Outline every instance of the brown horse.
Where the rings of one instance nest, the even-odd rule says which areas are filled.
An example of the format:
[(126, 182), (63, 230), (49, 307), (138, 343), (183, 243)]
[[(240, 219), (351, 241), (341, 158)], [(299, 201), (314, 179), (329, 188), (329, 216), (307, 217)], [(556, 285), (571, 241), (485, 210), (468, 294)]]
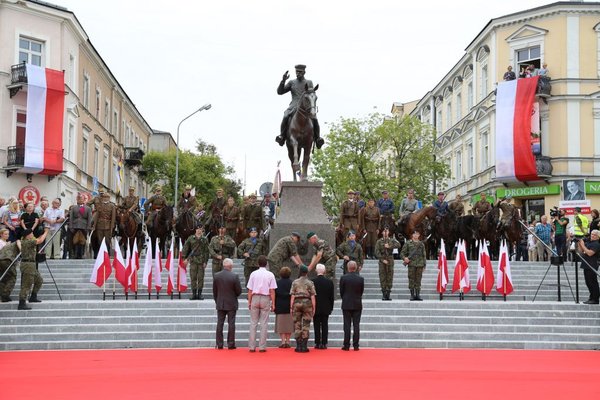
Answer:
[(121, 237), (120, 245), (124, 247), (128, 244), (130, 249), (133, 248), (134, 241), (138, 240), (138, 246), (140, 245), (138, 231), (138, 222), (130, 212), (126, 209), (118, 208), (117, 211), (117, 220), (118, 230)]
[(160, 251), (164, 254), (166, 254), (165, 249), (167, 239), (170, 234), (172, 229), (173, 213), (173, 206), (164, 206), (154, 216), (151, 226), (147, 226), (147, 228), (151, 241), (153, 257), (157, 257), (154, 253), (157, 239), (158, 241)]
[[(313, 144), (313, 137), (314, 131), (312, 119), (316, 118), (317, 108), (316, 103), (317, 99), (316, 90), (318, 90), (319, 84), (313, 89), (306, 84), (305, 90), (298, 101), (298, 104), (290, 121), (286, 143), (288, 151), (288, 155), (291, 163), (295, 182), (297, 178), (296, 174), (300, 173), (300, 179), (306, 182), (308, 174), (308, 167), (310, 159), (310, 154)], [(302, 152), (302, 168), (300, 168), (300, 156)]]
[(499, 239), (498, 235), (497, 226), (499, 220), (500, 210), (495, 204), (490, 210), (483, 215), (480, 220), (479, 225), (478, 240), (487, 240), (490, 244), (490, 256), (494, 259), (496, 259), (498, 254), (498, 248), (497, 244)]
[(421, 238), (424, 239), (427, 235), (429, 230), (428, 228), (431, 221), (433, 221), (436, 215), (436, 208), (431, 205), (420, 210), (404, 215), (398, 220), (397, 227), (397, 233), (402, 234), (405, 239), (410, 239), (412, 234), (415, 230), (420, 232)]
[(185, 243), (188, 237), (195, 233), (196, 219), (192, 211), (188, 210), (184, 210), (177, 218), (175, 226), (175, 230), (182, 243)]

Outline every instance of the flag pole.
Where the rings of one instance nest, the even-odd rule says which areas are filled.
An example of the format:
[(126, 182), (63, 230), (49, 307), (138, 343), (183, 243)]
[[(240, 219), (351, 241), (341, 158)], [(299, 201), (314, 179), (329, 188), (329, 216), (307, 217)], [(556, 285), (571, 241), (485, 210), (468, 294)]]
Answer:
[(103, 264), (102, 270), (103, 268), (103, 301), (107, 300), (106, 299), (106, 269), (104, 265)]
[[(464, 297), (463, 296), (463, 288), (461, 283), (463, 278), (462, 273), (462, 268), (459, 268), (459, 286), (460, 284), (459, 293), (459, 301), (462, 301)], [(459, 242), (457, 249), (457, 255), (459, 258), (460, 261), (460, 253), (459, 255), (460, 247), (460, 239)]]
[[(486, 283), (487, 283), (486, 276), (486, 269), (487, 268), (483, 267), (483, 286), (484, 290), (482, 294), (482, 300), (485, 301), (486, 301), (486, 294), (487, 290)], [(480, 257), (479, 255), (480, 261), (481, 263), (482, 261), (482, 253), (483, 241), (480, 241), (479, 244), (479, 251)]]

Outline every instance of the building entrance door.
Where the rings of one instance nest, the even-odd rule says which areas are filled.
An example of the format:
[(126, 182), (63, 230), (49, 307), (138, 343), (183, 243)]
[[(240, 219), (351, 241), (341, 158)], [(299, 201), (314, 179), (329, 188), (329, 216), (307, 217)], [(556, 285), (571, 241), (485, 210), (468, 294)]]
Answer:
[(529, 223), (534, 220), (536, 221), (540, 221), (542, 215), (544, 215), (545, 209), (545, 202), (543, 198), (541, 199), (523, 199), (523, 205), (521, 211), (524, 220), (525, 220)]

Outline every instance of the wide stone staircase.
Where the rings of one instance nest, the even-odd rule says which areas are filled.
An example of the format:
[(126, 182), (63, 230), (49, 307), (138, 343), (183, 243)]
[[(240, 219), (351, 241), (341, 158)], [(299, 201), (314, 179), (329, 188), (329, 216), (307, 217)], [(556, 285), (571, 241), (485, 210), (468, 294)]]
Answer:
[[(494, 291), (484, 302), (476, 288), (476, 261), (470, 261), (471, 290), (461, 302), (458, 295), (450, 293), (453, 274), (453, 262), (449, 260), (449, 285), (442, 301), (436, 291), (437, 263), (430, 260), (423, 276), (422, 302), (408, 302), (407, 276), (405, 267), (397, 261), (392, 301), (381, 301), (377, 261), (367, 261), (361, 273), (366, 282), (361, 328), (361, 346), (385, 348), (497, 348), (534, 349), (600, 349), (600, 306), (575, 304), (575, 268), (570, 262), (564, 265), (572, 288), (567, 287), (566, 275), (561, 269), (562, 301), (557, 302), (557, 268), (551, 266), (534, 303), (533, 298), (548, 268), (546, 263), (513, 262), (511, 266), (515, 291), (505, 299)], [(32, 311), (17, 311), (18, 282), (13, 294), (13, 303), (0, 303), (0, 350), (213, 347), (216, 318), (212, 296), (212, 277), (207, 273), (203, 293), (205, 301), (189, 301), (189, 292), (172, 298), (166, 295), (166, 271), (162, 271), (163, 289), (159, 298), (140, 292), (136, 300), (131, 293), (127, 301), (117, 282), (113, 300), (113, 276), (106, 287), (106, 300), (103, 300), (103, 291), (89, 282), (93, 260), (49, 260), (48, 265), (56, 281), (62, 301), (44, 262), (39, 267), (45, 281), (39, 296), (44, 302), (32, 305)], [(244, 289), (237, 317), (237, 346), (247, 346), (249, 315)], [(329, 348), (341, 347), (343, 332), (339, 299), (330, 320)], [(271, 315), (269, 345), (276, 346), (280, 342), (273, 331), (275, 317)], [(580, 269), (579, 278), (581, 300), (587, 300), (588, 292)], [(233, 270), (243, 279), (242, 267), (237, 259)]]

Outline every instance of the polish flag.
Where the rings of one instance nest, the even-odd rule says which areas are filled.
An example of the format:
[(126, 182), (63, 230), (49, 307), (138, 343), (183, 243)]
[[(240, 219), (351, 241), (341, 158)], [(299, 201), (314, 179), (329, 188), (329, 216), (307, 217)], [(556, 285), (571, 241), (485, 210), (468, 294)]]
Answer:
[(161, 275), (162, 269), (161, 255), (159, 247), (159, 240), (156, 240), (155, 245), (155, 253), (153, 273), (153, 280), (157, 293), (159, 293), (162, 287)]
[(129, 273), (129, 277), (128, 281), (130, 289), (135, 292), (139, 291), (138, 290), (138, 284), (137, 279), (140, 266), (139, 261), (139, 252), (137, 246), (137, 240), (134, 240), (134, 242), (131, 257), (129, 264), (130, 266)]
[(471, 287), (468, 268), (469, 268), (467, 259), (466, 254), (466, 249), (464, 241), (460, 240), (458, 244), (456, 257), (452, 292), (459, 290), (463, 293), (467, 293), (470, 291)]
[(174, 247), (173, 240), (172, 240), (167, 256), (165, 267), (168, 271), (168, 275), (167, 294), (170, 295), (172, 294), (176, 283), (176, 275), (178, 267), (175, 263), (173, 249)]
[(91, 275), (90, 282), (93, 283), (99, 287), (102, 287), (110, 276), (112, 271), (110, 260), (105, 240), (103, 238)]
[(126, 293), (128, 286), (128, 275), (126, 267), (126, 263), (124, 262), (122, 254), (119, 245), (118, 241), (115, 237), (114, 242), (115, 256), (113, 262), (113, 267), (115, 270), (115, 275), (116, 279), (124, 288)]
[(480, 242), (479, 249), (478, 269), (477, 274), (477, 290), (481, 292), (482, 294), (489, 295), (493, 287), (494, 282), (493, 269), (490, 256), (488, 250), (486, 242), (484, 240)]
[(183, 246), (180, 238), (179, 245), (178, 270), (177, 277), (177, 286), (178, 292), (186, 292), (187, 288), (187, 272), (185, 264), (182, 256), (182, 252)]
[(28, 86), (27, 87), (27, 111), (24, 153), (24, 163), (19, 172), (47, 175), (56, 175), (63, 172), (63, 135), (64, 101), (65, 94), (64, 85), (64, 72), (48, 69), (33, 65), (27, 64), (26, 69)]
[(144, 267), (143, 272), (143, 285), (148, 288), (148, 293), (151, 293), (152, 285), (152, 276), (153, 264), (150, 238), (147, 235), (146, 240), (146, 255)]
[(508, 254), (508, 249), (507, 244), (505, 240), (503, 240), (500, 248), (500, 252), (497, 275), (497, 283), (496, 287), (497, 291), (503, 295), (507, 295), (513, 292), (513, 289), (511, 273), (510, 262)]
[(441, 238), (440, 250), (438, 256), (438, 275), (436, 289), (437, 287), (437, 292), (441, 294), (445, 292), (448, 281), (448, 267), (444, 241)]
[(538, 179), (535, 161), (531, 146), (532, 116), (533, 105), (539, 77), (520, 79), (498, 83), (496, 98), (496, 167), (496, 177), (505, 180), (529, 181)]

